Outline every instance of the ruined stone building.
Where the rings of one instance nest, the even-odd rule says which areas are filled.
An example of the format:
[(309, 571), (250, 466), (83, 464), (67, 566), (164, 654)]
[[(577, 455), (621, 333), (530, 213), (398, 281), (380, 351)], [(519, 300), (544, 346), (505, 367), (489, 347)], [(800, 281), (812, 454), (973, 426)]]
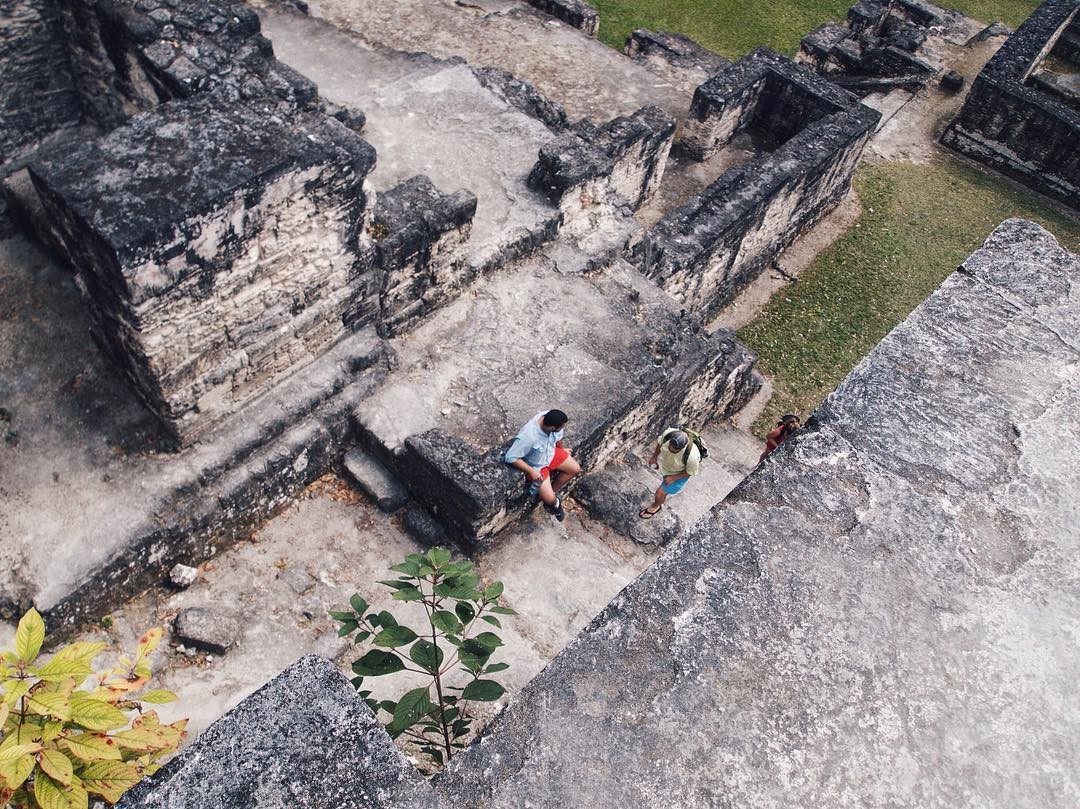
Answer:
[[(809, 33), (795, 61), (762, 47), (733, 63), (678, 35), (637, 30), (620, 54), (597, 42), (598, 12), (580, 0), (237, 2), (230, 0), (9, 0), (0, 4), (0, 251), (12, 328), (4, 332), (0, 403), (9, 426), (0, 477), (0, 613), (9, 618), (33, 603), (59, 631), (74, 632), (163, 580), (173, 565), (202, 563), (253, 531), (327, 473), (344, 467), (422, 543), (448, 542), (471, 554), (494, 548), (532, 515), (519, 478), (498, 461), (509, 436), (547, 401), (573, 414), (582, 503), (599, 523), (612, 518), (600, 501), (629, 496), (614, 469), (662, 423), (723, 423), (738, 415), (763, 386), (753, 352), (713, 320), (843, 199), (882, 114), (862, 98), (883, 88), (916, 92), (942, 77), (926, 41), (961, 18), (917, 0), (857, 3), (846, 20)], [(1062, 640), (1076, 627), (1080, 473), (1076, 462), (1080, 261), (1035, 224), (1010, 219), (851, 373), (808, 424), (695, 525), (670, 524), (660, 543), (679, 537), (510, 702), (469, 749), (430, 782), (415, 772), (330, 661), (308, 655), (211, 726), (185, 753), (122, 800), (122, 807), (975, 806), (1064, 807), (1080, 795), (1075, 766), (1080, 721), (1070, 696), (1078, 654)], [(1078, 208), (1077, 1), (1048, 0), (976, 77), (944, 143)], [(978, 433), (952, 431), (976, 405), (982, 420)], [(43, 313), (14, 313), (26, 298), (47, 301)]]

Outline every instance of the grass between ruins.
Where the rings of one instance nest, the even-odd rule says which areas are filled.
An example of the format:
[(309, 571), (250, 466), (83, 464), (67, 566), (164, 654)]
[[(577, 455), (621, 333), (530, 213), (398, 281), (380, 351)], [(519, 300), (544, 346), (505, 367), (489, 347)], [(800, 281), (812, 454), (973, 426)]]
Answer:
[[(854, 0), (769, 0), (665, 0), (592, 0), (601, 14), (600, 38), (611, 47), (621, 50), (628, 35), (637, 28), (684, 33), (708, 48), (734, 60), (762, 44), (783, 53), (793, 56), (801, 38), (824, 22), (831, 20), (842, 22)], [(975, 18), (988, 22), (999, 20), (1015, 29), (1038, 5), (1038, 0), (943, 0), (939, 5), (958, 9)]]
[(1080, 251), (1080, 223), (1066, 218), (1033, 195), (946, 157), (931, 165), (892, 163), (864, 166), (857, 172), (854, 183), (863, 209), (859, 222), (821, 254), (794, 285), (776, 294), (758, 317), (739, 332), (739, 338), (760, 354), (759, 369), (773, 379), (775, 394), (754, 428), (763, 434), (783, 412), (797, 412), (805, 418), (868, 352), (938, 286), (1005, 218), (1019, 216), (1041, 223), (1069, 250)]

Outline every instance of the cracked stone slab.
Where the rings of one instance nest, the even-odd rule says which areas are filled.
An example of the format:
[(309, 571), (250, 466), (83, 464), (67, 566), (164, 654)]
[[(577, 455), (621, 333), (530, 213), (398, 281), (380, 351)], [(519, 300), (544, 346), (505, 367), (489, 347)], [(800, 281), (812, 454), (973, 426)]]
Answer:
[(1074, 639), (1079, 627), (1080, 467), (1074, 447), (1080, 438), (1080, 352), (1061, 325), (1080, 321), (1080, 258), (1063, 250), (1049, 233), (1026, 221), (1010, 220), (854, 369), (794, 440), (785, 444), (611, 603), (488, 728), (481, 738), (433, 781), (446, 806), (551, 806), (588, 800), (597, 809), (631, 806), (1006, 807), (1065, 809), (1077, 805), (1080, 787), (1074, 764), (1080, 724), (1072, 705), (1080, 658)]

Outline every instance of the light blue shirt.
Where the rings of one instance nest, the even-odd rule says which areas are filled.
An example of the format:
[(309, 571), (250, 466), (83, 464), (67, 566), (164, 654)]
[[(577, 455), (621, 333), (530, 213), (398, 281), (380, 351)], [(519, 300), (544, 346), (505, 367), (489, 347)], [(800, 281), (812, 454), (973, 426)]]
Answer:
[(549, 433), (540, 428), (540, 420), (546, 411), (541, 411), (522, 427), (514, 441), (505, 454), (504, 461), (509, 464), (519, 459), (524, 459), (526, 463), (535, 469), (539, 469), (548, 465), (552, 461), (557, 441), (562, 440), (564, 429)]

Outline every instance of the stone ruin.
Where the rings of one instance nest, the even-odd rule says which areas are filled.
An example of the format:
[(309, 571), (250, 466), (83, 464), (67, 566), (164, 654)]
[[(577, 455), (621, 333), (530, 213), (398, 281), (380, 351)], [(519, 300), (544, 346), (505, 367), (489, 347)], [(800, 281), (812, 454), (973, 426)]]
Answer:
[(976, 78), (960, 112), (943, 134), (942, 142), (962, 154), (1006, 174), (1075, 208), (1080, 208), (1080, 5), (1074, 0), (1048, 0), (1011, 36)]
[[(81, 299), (49, 299), (72, 324), (49, 349), (64, 358), (53, 369), (19, 358), (26, 384), (0, 386), (27, 435), (0, 480), (17, 504), (1, 537), (0, 611), (9, 617), (31, 603), (67, 630), (104, 614), (119, 600), (160, 582), (175, 563), (204, 561), (275, 513), (315, 479), (344, 463), (386, 510), (402, 507), (418, 538), (485, 550), (531, 512), (520, 481), (498, 458), (524, 419), (552, 401), (571, 413), (575, 454), (587, 474), (601, 470), (664, 423), (722, 421), (736, 416), (761, 387), (753, 352), (708, 322), (843, 198), (880, 114), (859, 101), (864, 92), (921, 86), (938, 70), (919, 54), (928, 32), (953, 18), (916, 0), (858, 3), (845, 23), (807, 36), (798, 62), (761, 48), (733, 64), (681, 36), (637, 30), (621, 56), (596, 44), (597, 10), (577, 0), (501, 0), (462, 37), (431, 35), (470, 4), (369, 1), (359, 34), (326, 10), (304, 4), (177, 0), (20, 0), (0, 17), (0, 122), (0, 237), (29, 233), (68, 268)], [(411, 770), (330, 663), (307, 657), (208, 731), (191, 750), (125, 798), (124, 806), (252, 805), (260, 799), (305, 806), (553, 805), (588, 798), (596, 805), (713, 805), (780, 800), (811, 741), (814, 705), (799, 689), (807, 680), (828, 694), (890, 664), (875, 642), (882, 633), (903, 650), (906, 618), (929, 630), (939, 612), (990, 614), (979, 588), (994, 577), (1012, 589), (1040, 538), (1037, 517), (1003, 493), (1010, 468), (1031, 468), (1032, 496), (1061, 504), (1075, 482), (1043, 448), (1051, 419), (1036, 407), (1068, 387), (1077, 348), (1060, 335), (1075, 309), (1076, 260), (1030, 223), (1009, 222), (854, 372), (798, 440), (768, 461), (599, 617), (468, 751), (430, 785)], [(792, 615), (808, 616), (805, 631), (825, 637), (878, 587), (915, 606), (866, 625), (857, 660), (809, 661), (783, 627)], [(829, 805), (867, 786), (856, 773), (881, 756), (873, 736), (837, 703), (826, 748), (844, 763), (834, 789), (797, 783), (798, 805)], [(1011, 540), (960, 566), (940, 550), (908, 547), (903, 523), (973, 548), (998, 517), (1016, 528)], [(974, 397), (986, 403), (994, 424), (975, 447), (940, 432)], [(914, 659), (895, 676), (913, 694), (947, 687), (927, 660)], [(914, 481), (923, 475), (943, 484), (972, 517), (965, 525)], [(74, 497), (57, 502), (42, 459), (60, 456)], [(612, 68), (583, 91), (574, 60), (581, 52)], [(1075, 63), (1075, 30), (1059, 20), (1052, 56)], [(518, 29), (545, 40), (549, 63), (513, 50)], [(1017, 674), (1005, 661), (970, 685), (993, 701), (993, 678)], [(85, 387), (85, 414), (52, 402), (56, 391)], [(754, 763), (779, 748), (792, 757), (765, 779)], [(926, 569), (942, 577), (932, 599), (908, 583)], [(770, 709), (746, 696), (741, 670), (764, 685)], [(679, 722), (642, 725), (653, 697)], [(945, 758), (958, 783), (974, 760), (959, 752)], [(830, 591), (823, 570), (833, 563), (852, 573)], [(986, 371), (986, 382), (953, 373), (958, 360)], [(890, 722), (887, 708), (871, 697), (858, 709)], [(988, 719), (982, 715), (945, 730), (961, 737)], [(1068, 82), (1044, 75), (1039, 86), (1067, 96)], [(950, 391), (944, 402), (930, 396), (924, 373)], [(581, 501), (589, 508), (601, 486), (587, 476)], [(912, 703), (916, 738), (934, 731)], [(979, 795), (1002, 790), (992, 775), (980, 775)], [(396, 25), (403, 10), (416, 13), (417, 29)], [(721, 773), (701, 760), (727, 750)], [(1044, 595), (1058, 609), (1063, 600), (1051, 581)], [(1076, 538), (1064, 530), (1051, 552)], [(1052, 721), (1029, 735), (1058, 733)]]

